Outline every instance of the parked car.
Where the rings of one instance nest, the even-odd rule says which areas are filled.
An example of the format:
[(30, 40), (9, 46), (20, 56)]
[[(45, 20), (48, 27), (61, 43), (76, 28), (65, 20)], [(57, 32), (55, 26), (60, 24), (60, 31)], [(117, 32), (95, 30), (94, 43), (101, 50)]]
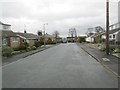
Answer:
[(67, 43), (67, 39), (65, 38), (63, 38), (62, 41), (62, 43)]

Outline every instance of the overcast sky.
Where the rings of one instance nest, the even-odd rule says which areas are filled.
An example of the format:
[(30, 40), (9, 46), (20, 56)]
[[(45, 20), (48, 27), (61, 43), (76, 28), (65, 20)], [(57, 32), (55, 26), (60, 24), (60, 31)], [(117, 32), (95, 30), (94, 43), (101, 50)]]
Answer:
[[(37, 30), (43, 30), (43, 25), (44, 23), (48, 23), (48, 25), (46, 27), (46, 32), (52, 34), (55, 30), (59, 31), (61, 36), (67, 36), (68, 34), (69, 28), (76, 28), (78, 36), (79, 35), (84, 35), (87, 30), (87, 28), (95, 27), (96, 26), (100, 26), (105, 27), (105, 9), (106, 11), (105, 5), (105, 1), (107, 0), (2, 0), (0, 1), (2, 12), (2, 16), (0, 16), (0, 20), (4, 23), (7, 23), (12, 25), (12, 30), (18, 32), (16, 31), (23, 32), (25, 28), (27, 31), (28, 32), (33, 33), (37, 33)], [(117, 23), (118, 17), (118, 1), (120, 0), (110, 0), (110, 24)], [(26, 25), (26, 29), (24, 25), (24, 23)]]

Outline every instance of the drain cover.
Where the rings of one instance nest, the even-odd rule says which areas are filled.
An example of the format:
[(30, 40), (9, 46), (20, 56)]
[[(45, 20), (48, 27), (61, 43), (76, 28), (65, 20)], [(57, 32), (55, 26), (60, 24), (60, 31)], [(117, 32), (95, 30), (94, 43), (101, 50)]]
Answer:
[(102, 58), (103, 61), (107, 62), (111, 61), (107, 58)]

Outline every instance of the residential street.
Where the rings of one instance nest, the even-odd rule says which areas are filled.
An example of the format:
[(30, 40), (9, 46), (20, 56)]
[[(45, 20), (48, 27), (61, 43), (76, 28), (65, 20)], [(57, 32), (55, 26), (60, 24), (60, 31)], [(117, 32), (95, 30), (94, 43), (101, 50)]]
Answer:
[(118, 88), (118, 81), (116, 76), (112, 73), (106, 69), (97, 61), (93, 58), (80, 47), (78, 46), (74, 43), (69, 43), (67, 44), (61, 44), (50, 48), (43, 51), (27, 57), (19, 60), (17, 61), (4, 66), (3, 67), (3, 75), (2, 73), (3, 79), (3, 88)]

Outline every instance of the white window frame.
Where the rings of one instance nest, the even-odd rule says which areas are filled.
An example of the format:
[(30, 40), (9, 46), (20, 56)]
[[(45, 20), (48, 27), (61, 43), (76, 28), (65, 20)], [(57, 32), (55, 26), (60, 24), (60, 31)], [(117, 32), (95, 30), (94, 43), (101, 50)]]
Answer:
[(7, 39), (5, 38), (3, 38), (2, 43), (2, 45), (7, 45)]
[(12, 37), (12, 42), (18, 42), (18, 37)]

